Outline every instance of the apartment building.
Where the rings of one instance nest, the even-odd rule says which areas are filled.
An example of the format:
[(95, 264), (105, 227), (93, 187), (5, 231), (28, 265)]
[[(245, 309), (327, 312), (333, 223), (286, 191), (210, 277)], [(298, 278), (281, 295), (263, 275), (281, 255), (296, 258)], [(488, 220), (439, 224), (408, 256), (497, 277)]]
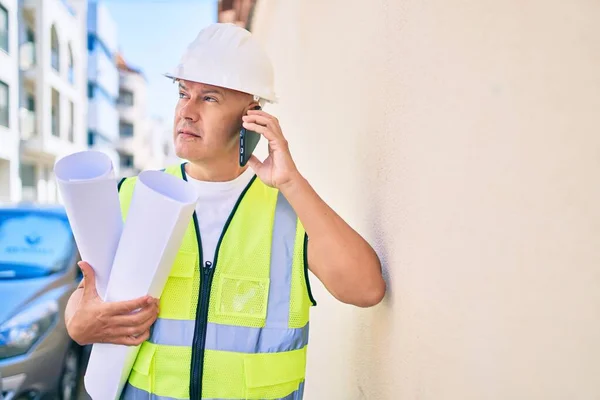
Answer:
[(119, 93), (119, 71), (116, 65), (115, 60), (118, 44), (118, 37), (117, 26), (105, 5), (101, 2), (90, 2), (88, 6), (87, 31), (88, 69), (87, 73), (88, 79), (87, 85), (88, 95), (88, 144), (89, 148), (102, 151), (111, 157), (116, 174), (119, 173), (121, 161), (116, 147), (119, 141), (119, 115), (117, 104)]
[(78, 0), (0, 0), (0, 203), (20, 202), (55, 203), (60, 201), (53, 173), (54, 164), (57, 159), (70, 153), (87, 149), (101, 150), (110, 156), (118, 176), (131, 176), (144, 169), (162, 168), (168, 160), (175, 161), (171, 142), (170, 127), (155, 119), (149, 118), (146, 108), (147, 82), (140, 70), (126, 64), (122, 57), (117, 55), (118, 35), (116, 24), (102, 1)]
[(0, 0), (0, 203), (14, 201), (20, 197), (18, 168), (19, 134), (18, 107), (19, 92), (18, 47), (18, 0)]
[(118, 100), (119, 122), (119, 141), (117, 147), (121, 162), (121, 176), (131, 176), (137, 174), (147, 166), (152, 157), (151, 127), (147, 117), (147, 82), (142, 71), (128, 64), (122, 55), (118, 54), (115, 59), (119, 73), (119, 95)]
[(19, 87), (20, 159), (19, 172), (21, 191), (20, 196), (21, 200), (45, 203), (55, 203), (58, 199), (58, 193), (53, 174), (53, 167), (56, 160), (64, 155), (86, 149), (86, 131), (85, 110), (87, 106), (86, 97), (86, 48), (83, 34), (85, 27), (86, 1), (80, 1), (72, 4), (65, 0), (21, 0), (18, 29), (19, 45)]
[(120, 53), (115, 59), (119, 70), (119, 96), (118, 101), (119, 119), (119, 134), (120, 138), (117, 148), (121, 162), (120, 176), (130, 176), (138, 174), (141, 170), (152, 169), (160, 169), (169, 163), (177, 162), (178, 158), (174, 154), (172, 142), (172, 130), (171, 123), (167, 124), (159, 118), (150, 116), (147, 107), (147, 99), (148, 83), (142, 71), (127, 63)]

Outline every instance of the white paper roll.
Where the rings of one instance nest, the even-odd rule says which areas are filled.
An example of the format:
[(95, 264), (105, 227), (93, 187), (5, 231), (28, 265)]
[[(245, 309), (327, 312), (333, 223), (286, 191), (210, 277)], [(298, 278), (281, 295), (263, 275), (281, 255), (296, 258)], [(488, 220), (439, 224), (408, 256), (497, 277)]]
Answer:
[(59, 189), (81, 258), (93, 267), (96, 277), (96, 288), (100, 296), (104, 299), (114, 258), (123, 228), (116, 178), (114, 174), (112, 162), (106, 154), (98, 151), (84, 151), (69, 155), (58, 160), (55, 165), (54, 170)]
[[(118, 301), (129, 300), (149, 294), (154, 297), (160, 297), (186, 230), (191, 219), (198, 197), (197, 188), (183, 180), (160, 171), (145, 171), (139, 175), (119, 245), (115, 257), (106, 296), (106, 301)], [(92, 350), (85, 377), (85, 385), (87, 393), (95, 400), (118, 399), (128, 377), (140, 347), (106, 344), (94, 344)]]

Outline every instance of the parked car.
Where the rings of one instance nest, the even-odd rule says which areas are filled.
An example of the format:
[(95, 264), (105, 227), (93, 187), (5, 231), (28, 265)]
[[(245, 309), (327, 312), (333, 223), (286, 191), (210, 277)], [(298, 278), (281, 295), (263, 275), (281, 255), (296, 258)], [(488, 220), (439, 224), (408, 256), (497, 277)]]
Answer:
[(69, 297), (81, 279), (81, 273), (76, 264), (79, 256), (71, 229), (64, 209), (59, 207), (47, 208), (39, 206), (14, 206), (0, 208), (0, 376), (1, 398), (8, 400), (54, 399), (69, 400), (76, 399), (83, 363), (83, 349), (68, 336), (64, 320), (64, 311)]

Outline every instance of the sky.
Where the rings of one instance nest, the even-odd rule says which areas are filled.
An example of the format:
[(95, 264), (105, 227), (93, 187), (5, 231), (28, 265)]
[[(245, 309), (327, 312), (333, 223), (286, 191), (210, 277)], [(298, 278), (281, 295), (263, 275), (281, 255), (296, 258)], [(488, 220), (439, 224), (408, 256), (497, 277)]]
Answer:
[(120, 50), (126, 62), (135, 68), (141, 69), (148, 82), (148, 115), (161, 117), (168, 127), (172, 122), (174, 109), (177, 99), (177, 89), (174, 83), (161, 74), (169, 71), (178, 64), (180, 58), (188, 44), (194, 39), (202, 28), (216, 21), (217, 11), (217, 0), (100, 0), (108, 9), (117, 25)]

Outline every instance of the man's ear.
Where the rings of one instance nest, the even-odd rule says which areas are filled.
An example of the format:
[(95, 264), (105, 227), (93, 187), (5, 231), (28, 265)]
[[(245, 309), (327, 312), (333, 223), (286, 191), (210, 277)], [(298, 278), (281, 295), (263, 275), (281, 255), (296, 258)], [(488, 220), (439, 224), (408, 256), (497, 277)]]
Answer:
[(247, 115), (249, 110), (260, 110), (261, 108), (259, 103), (257, 102), (253, 102), (244, 108), (243, 116)]

